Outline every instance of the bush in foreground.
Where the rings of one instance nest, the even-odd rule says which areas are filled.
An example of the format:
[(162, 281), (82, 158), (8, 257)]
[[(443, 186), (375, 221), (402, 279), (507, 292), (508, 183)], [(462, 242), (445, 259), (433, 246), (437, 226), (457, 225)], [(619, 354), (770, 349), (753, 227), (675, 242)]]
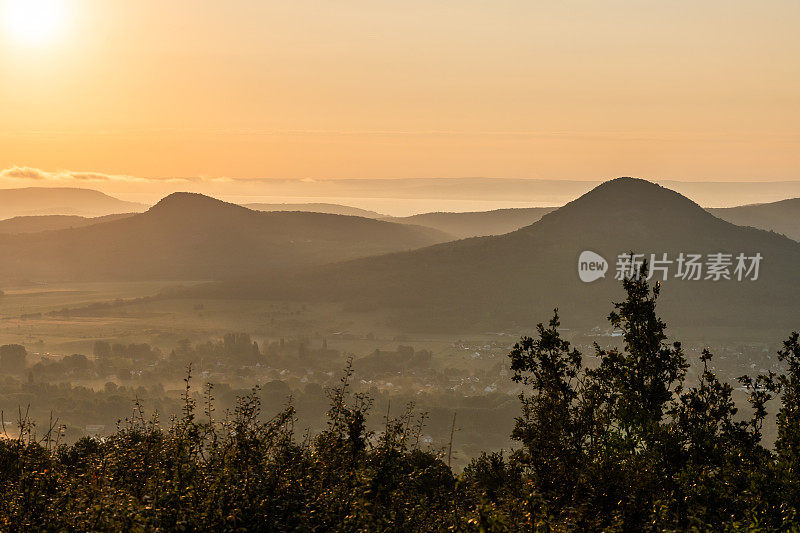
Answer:
[[(623, 281), (628, 298), (615, 306), (608, 320), (624, 334), (624, 349), (595, 348), (597, 364), (587, 369), (582, 355), (560, 336), (557, 311), (548, 325), (539, 324), (536, 337), (523, 337), (509, 353), (514, 380), (522, 384), (521, 409), (512, 436), (521, 446), (511, 453), (481, 454), (457, 476), (446, 463), (446, 455), (420, 446), (424, 416), (415, 416), (411, 408), (398, 418), (386, 418), (383, 430), (376, 434), (366, 429), (372, 399), (350, 391), (350, 366), (336, 389), (331, 390), (327, 429), (316, 436), (297, 437), (291, 405), (270, 420), (262, 417), (257, 391), (239, 400), (235, 410), (216, 420), (212, 387), (208, 387), (202, 407), (195, 404), (187, 377), (182, 415), (163, 427), (157, 417), (147, 418), (140, 407), (112, 436), (102, 440), (85, 438), (70, 446), (59, 443), (56, 427), (37, 437), (34, 426), (21, 416), (19, 437), (0, 441), (0, 530), (198, 531), (362, 531), (739, 530), (798, 530), (800, 501), (800, 340), (794, 332), (778, 355), (787, 372), (739, 378), (740, 385), (749, 391), (749, 418), (742, 418), (732, 398), (733, 386), (720, 381), (710, 369), (711, 351), (701, 356), (702, 371), (696, 383), (687, 383), (688, 362), (679, 343), (668, 343), (664, 324), (655, 312), (660, 286), (650, 287), (644, 275)], [(762, 445), (762, 425), (768, 416), (767, 402), (779, 396), (778, 437), (774, 450)]]

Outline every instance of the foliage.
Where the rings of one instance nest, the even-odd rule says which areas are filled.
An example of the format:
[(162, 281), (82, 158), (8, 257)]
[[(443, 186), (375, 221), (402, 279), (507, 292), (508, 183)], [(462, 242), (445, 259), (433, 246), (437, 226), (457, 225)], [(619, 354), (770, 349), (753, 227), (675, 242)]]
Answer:
[[(351, 391), (352, 359), (338, 385), (328, 390), (327, 426), (317, 434), (296, 435), (293, 402), (271, 419), (263, 417), (258, 388), (239, 398), (235, 406), (217, 418), (215, 390), (210, 384), (199, 397), (187, 378), (181, 413), (163, 426), (157, 414), (148, 417), (137, 400), (133, 414), (108, 439), (85, 438), (67, 446), (53, 421), (41, 435), (27, 416), (20, 413), (17, 436), (0, 440), (0, 530), (246, 531), (253, 530), (415, 531), (692, 530), (799, 530), (800, 495), (800, 336), (794, 332), (778, 355), (786, 372), (739, 377), (739, 386), (749, 393), (746, 415), (733, 402), (734, 387), (714, 375), (710, 350), (701, 353), (699, 379), (688, 379), (689, 364), (680, 344), (667, 342), (666, 326), (655, 311), (661, 286), (649, 287), (644, 266), (639, 275), (623, 281), (627, 299), (616, 304), (608, 320), (624, 335), (622, 348), (596, 348), (591, 364), (560, 335), (558, 313), (532, 337), (522, 337), (509, 354), (513, 381), (520, 385), (521, 412), (511, 435), (521, 446), (512, 452), (483, 453), (457, 475), (449, 465), (445, 451), (423, 447), (424, 418), (411, 405), (398, 417), (386, 415), (382, 429), (374, 431), (368, 423), (374, 398)], [(762, 430), (771, 400), (781, 401), (777, 415), (778, 439), (773, 450), (762, 443)], [(245, 358), (259, 354), (249, 338), (230, 336), (221, 345)], [(111, 356), (114, 347), (99, 345), (97, 354)]]
[(5, 372), (13, 374), (14, 373), (20, 373), (24, 371), (26, 362), (27, 352), (24, 346), (16, 344), (6, 345), (0, 346), (0, 367)]
[[(521, 478), (531, 481), (549, 511), (564, 529), (734, 529), (757, 524), (764, 530), (798, 527), (795, 518), (800, 503), (796, 490), (798, 431), (800, 422), (797, 386), (800, 373), (798, 337), (795, 333), (778, 356), (789, 364), (785, 375), (763, 374), (754, 377), (742, 376), (738, 381), (749, 393), (750, 419), (742, 419), (732, 397), (734, 387), (719, 380), (709, 367), (713, 354), (707, 349), (701, 355), (702, 370), (696, 384), (687, 385), (688, 363), (679, 342), (668, 344), (664, 324), (655, 311), (661, 285), (648, 286), (646, 264), (638, 274), (622, 281), (628, 298), (615, 306), (608, 321), (623, 334), (624, 348), (604, 349), (595, 344), (596, 367), (584, 369), (583, 357), (559, 336), (557, 311), (548, 328), (540, 325), (538, 339), (523, 338), (510, 354), (514, 379), (526, 385), (522, 394), (523, 416), (519, 418), (513, 435), (524, 447), (514, 458), (525, 468)], [(775, 453), (762, 445), (762, 428), (770, 399), (782, 390), (782, 407), (778, 416), (780, 436)], [(503, 503), (508, 508), (518, 505), (518, 495), (509, 496)]]

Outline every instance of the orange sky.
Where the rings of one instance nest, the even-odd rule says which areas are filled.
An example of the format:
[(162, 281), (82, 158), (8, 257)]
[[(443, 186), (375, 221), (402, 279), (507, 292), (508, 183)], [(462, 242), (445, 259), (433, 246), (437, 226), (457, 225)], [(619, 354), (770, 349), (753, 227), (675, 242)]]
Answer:
[[(596, 180), (621, 175), (683, 180), (800, 180), (800, 3), (796, 0), (652, 1), (416, 0), (314, 1), (228, 0), (221, 2), (189, 0), (35, 0), (62, 5), (63, 13), (46, 35), (31, 39), (8, 19), (14, 3), (34, 0), (0, 0), (0, 169), (16, 166), (152, 177), (427, 177), (490, 176)], [(2, 187), (27, 185), (26, 179), (2, 179)]]

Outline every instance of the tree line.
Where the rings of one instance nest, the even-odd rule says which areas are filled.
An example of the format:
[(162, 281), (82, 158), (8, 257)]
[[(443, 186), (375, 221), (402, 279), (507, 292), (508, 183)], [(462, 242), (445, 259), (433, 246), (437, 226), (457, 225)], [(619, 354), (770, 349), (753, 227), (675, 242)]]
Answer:
[[(38, 431), (23, 417), (18, 437), (0, 442), (0, 527), (11, 530), (174, 530), (497, 531), (788, 530), (800, 528), (800, 342), (797, 332), (788, 337), (778, 355), (785, 371), (740, 377), (737, 384), (748, 392), (748, 416), (741, 416), (733, 399), (733, 385), (720, 381), (711, 369), (712, 353), (707, 349), (701, 356), (702, 371), (696, 383), (686, 379), (689, 363), (679, 342), (668, 342), (665, 325), (655, 310), (661, 286), (650, 286), (643, 275), (623, 280), (626, 300), (615, 304), (608, 321), (623, 333), (623, 348), (593, 347), (599, 364), (587, 368), (583, 355), (560, 336), (558, 312), (531, 337), (523, 337), (508, 354), (514, 380), (522, 385), (521, 408), (511, 437), (520, 445), (510, 452), (482, 454), (458, 474), (449, 465), (447, 449), (429, 449), (421, 439), (426, 417), (410, 408), (397, 417), (385, 416), (381, 431), (368, 430), (373, 398), (351, 391), (352, 368), (348, 366), (339, 385), (329, 390), (328, 426), (316, 435), (296, 435), (292, 403), (272, 419), (263, 417), (257, 391), (239, 399), (233, 411), (216, 414), (213, 385), (206, 388), (200, 402), (192, 393), (187, 376), (182, 414), (168, 421), (146, 416), (142, 406), (108, 439), (85, 438), (70, 446), (60, 442), (57, 427)], [(779, 435), (773, 448), (762, 443), (762, 427), (769, 416), (775, 416)], [(774, 398), (781, 406), (771, 415), (767, 407)]]

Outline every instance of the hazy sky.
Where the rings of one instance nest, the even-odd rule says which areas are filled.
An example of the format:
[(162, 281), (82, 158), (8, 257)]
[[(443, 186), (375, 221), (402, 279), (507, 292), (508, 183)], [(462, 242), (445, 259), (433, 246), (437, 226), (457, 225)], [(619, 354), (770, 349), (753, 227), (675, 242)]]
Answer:
[[(0, 169), (15, 166), (151, 177), (426, 177), (491, 176), (595, 180), (622, 175), (681, 180), (800, 180), (800, 3), (796, 0), (551, 1), (518, 0), (385, 1), (225, 0), (0, 0)], [(0, 186), (24, 185), (28, 180), (3, 178)], [(29, 7), (39, 2), (50, 10), (46, 18)]]

